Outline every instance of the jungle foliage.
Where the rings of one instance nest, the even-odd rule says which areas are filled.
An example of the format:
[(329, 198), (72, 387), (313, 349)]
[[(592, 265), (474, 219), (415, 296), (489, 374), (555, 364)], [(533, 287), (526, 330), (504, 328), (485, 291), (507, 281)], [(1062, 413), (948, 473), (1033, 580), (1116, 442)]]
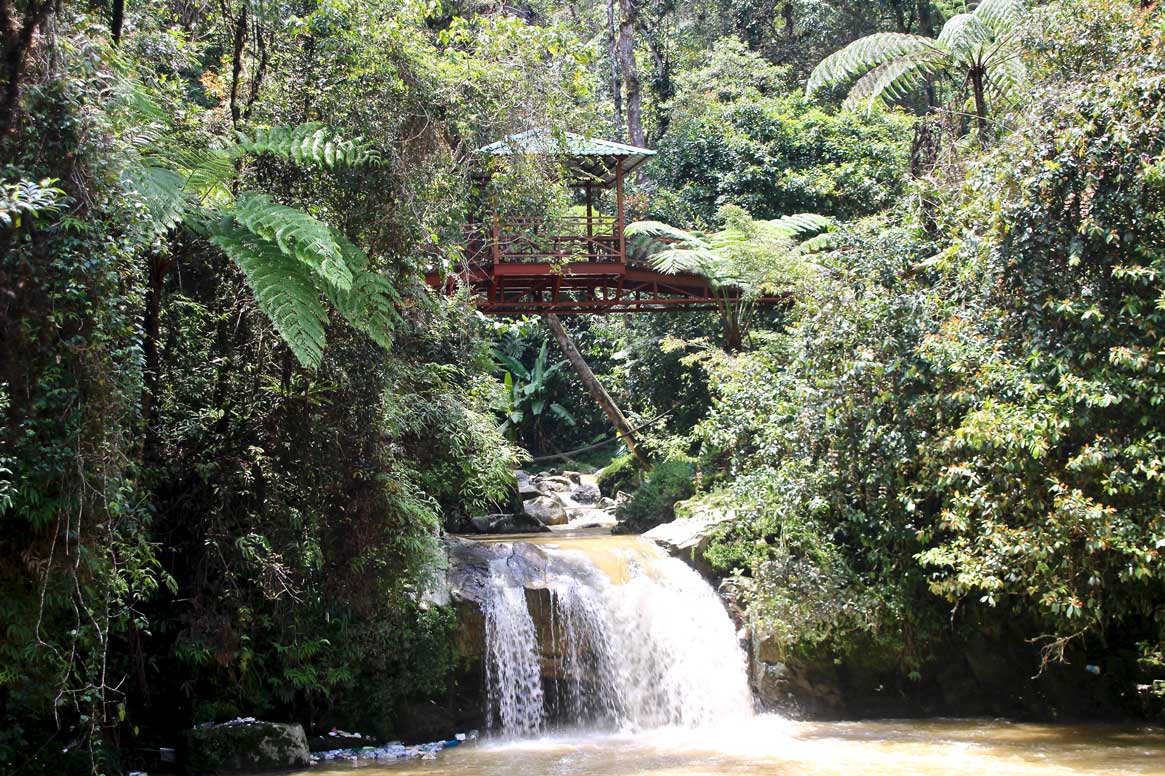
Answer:
[(648, 143), (660, 153), (629, 188), (628, 210), (659, 267), (696, 269), (784, 301), (749, 307), (744, 329), (715, 312), (569, 320), (578, 347), (641, 434), (657, 465), (645, 476), (612, 444), (603, 490), (635, 490), (623, 514), (645, 525), (673, 516), (678, 499), (734, 510), (707, 554), (720, 573), (752, 577), (750, 611), (793, 651), (842, 655), (875, 641), (904, 677), (926, 676), (935, 641), (986, 611), (1009, 617), (1054, 660), (1125, 654), (1127, 682), (1165, 695), (1159, 668), (1165, 645), (1161, 325), (1165, 244), (1165, 11), (1124, 0), (952, 3), (935, 0), (821, 0), (500, 4), (300, 0), (279, 7), (241, 0), (208, 6), (152, 1), (137, 5), (0, 0), (14, 34), (0, 36), (0, 707), (0, 771), (23, 773), (115, 773), (136, 767), (135, 753), (197, 723), (253, 714), (394, 736), (447, 692), (457, 664), (452, 613), (424, 595), (440, 570), (439, 534), (509, 501), (513, 469), (534, 454), (581, 448), (612, 433), (536, 320), (486, 320), (464, 302), (430, 293), (421, 273), (457, 260), (469, 207), (544, 214), (577, 208), (548, 165), (512, 163), (483, 188), (469, 174), (473, 149), (512, 132), (544, 126)]

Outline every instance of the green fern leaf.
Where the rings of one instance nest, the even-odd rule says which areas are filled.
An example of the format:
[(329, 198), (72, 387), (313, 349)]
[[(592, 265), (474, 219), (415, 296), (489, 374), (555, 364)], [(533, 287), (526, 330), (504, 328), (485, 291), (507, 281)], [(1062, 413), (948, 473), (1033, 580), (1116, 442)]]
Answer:
[(341, 290), (347, 290), (352, 286), (353, 272), (345, 261), (341, 250), (330, 227), (300, 210), (275, 203), (266, 195), (247, 193), (240, 195), (234, 211), (234, 219), (258, 236), (275, 243), (282, 251), (307, 265), (325, 281)]
[(128, 186), (140, 196), (148, 211), (155, 233), (160, 235), (167, 233), (182, 221), (190, 204), (185, 192), (186, 177), (172, 169), (145, 164), (131, 166), (126, 174)]
[(981, 21), (992, 29), (999, 36), (1010, 34), (1015, 28), (1026, 7), (1024, 0), (982, 0), (973, 13)]
[(313, 369), (320, 363), (326, 341), (325, 332), (328, 319), (317, 288), (310, 273), (304, 265), (283, 252), (278, 245), (243, 228), (228, 218), (214, 227), (209, 239), (240, 267), (253, 291), (259, 307), (270, 319), (299, 362)]
[(991, 28), (972, 13), (961, 13), (950, 18), (943, 27), (938, 38), (939, 43), (946, 47), (957, 61), (968, 66), (981, 63), (994, 41), (994, 33)]
[(927, 55), (912, 57), (905, 57), (879, 65), (864, 75), (854, 84), (842, 106), (844, 111), (862, 109), (870, 111), (875, 104), (885, 99), (899, 99), (913, 89), (921, 85), (926, 77), (942, 69), (943, 61)]
[(857, 40), (823, 60), (813, 71), (806, 86), (806, 94), (811, 95), (821, 89), (856, 77), (880, 65), (903, 57), (926, 58), (941, 60), (949, 56), (943, 45), (929, 38), (909, 34), (888, 32), (874, 34)]
[(345, 291), (325, 285), (325, 293), (338, 312), (355, 328), (364, 333), (383, 348), (388, 349), (392, 347), (392, 333), (401, 320), (398, 308), (400, 297), (390, 280), (379, 273), (364, 271), (358, 273), (349, 289)]
[(332, 168), (337, 165), (352, 166), (379, 163), (380, 155), (361, 139), (345, 139), (321, 123), (312, 122), (289, 128), (280, 126), (256, 129), (253, 134), (237, 132), (237, 141), (232, 153), (236, 156), (246, 153), (262, 154), (269, 153), (289, 160), (297, 164), (311, 164)]

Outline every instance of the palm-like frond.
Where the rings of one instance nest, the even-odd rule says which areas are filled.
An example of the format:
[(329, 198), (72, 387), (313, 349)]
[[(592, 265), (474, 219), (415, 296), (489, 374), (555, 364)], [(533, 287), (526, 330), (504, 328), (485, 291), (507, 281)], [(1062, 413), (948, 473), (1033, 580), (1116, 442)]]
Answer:
[(377, 272), (365, 269), (369, 262), (367, 254), (337, 230), (331, 229), (332, 235), (346, 264), (354, 276), (351, 286), (346, 290), (339, 289), (329, 283), (324, 286), (326, 294), (339, 313), (357, 329), (368, 335), (372, 340), (386, 349), (392, 346), (391, 334), (401, 321), (399, 310), (401, 299), (397, 290), (389, 278)]
[(992, 29), (997, 36), (1009, 34), (1015, 29), (1018, 21), (1026, 9), (1026, 3), (1022, 0), (982, 0), (973, 12), (977, 18)]
[(973, 66), (981, 63), (985, 58), (987, 52), (991, 49), (995, 39), (994, 30), (972, 13), (961, 13), (950, 18), (940, 32), (938, 40), (951, 54), (956, 61), (965, 66)]
[(337, 166), (354, 166), (379, 162), (380, 155), (360, 139), (345, 139), (323, 124), (312, 122), (289, 128), (280, 126), (256, 129), (252, 134), (239, 132), (235, 153), (268, 153), (288, 159), (298, 164), (313, 164), (330, 168)]
[(850, 90), (843, 104), (843, 110), (871, 110), (875, 104), (887, 100), (897, 100), (924, 83), (927, 77), (943, 70), (947, 63), (947, 59), (936, 57), (928, 53), (923, 53), (916, 55), (906, 56), (877, 66), (859, 79)]
[(709, 278), (713, 273), (716, 261), (716, 255), (709, 249), (692, 249), (673, 247), (669, 247), (650, 257), (652, 267), (658, 271), (668, 274), (678, 274), (685, 273), (702, 275)]
[(301, 261), (332, 285), (341, 290), (350, 290), (353, 278), (352, 272), (343, 259), (342, 251), (329, 227), (303, 211), (275, 203), (267, 195), (248, 193), (240, 196), (233, 212), (234, 219), (258, 236), (275, 243), (285, 253)]
[(131, 188), (138, 194), (148, 210), (154, 231), (160, 235), (165, 234), (182, 222), (188, 211), (190, 203), (186, 193), (186, 178), (171, 168), (154, 166), (150, 164), (141, 164), (129, 167), (126, 174)]
[(807, 96), (821, 89), (856, 77), (879, 65), (906, 57), (917, 59), (942, 59), (949, 54), (939, 43), (932, 39), (916, 35), (886, 32), (874, 34), (857, 40), (826, 58), (814, 68), (806, 87)]
[(790, 238), (820, 232), (833, 226), (835, 222), (833, 218), (812, 213), (802, 213), (782, 216), (776, 219), (759, 223), (766, 225), (774, 230), (774, 234)]
[(710, 245), (697, 233), (691, 232), (657, 221), (641, 221), (627, 225), (624, 231), (625, 237), (638, 237), (643, 236), (692, 249), (708, 249)]
[(326, 311), (321, 301), (319, 292), (308, 269), (300, 262), (285, 254), (277, 244), (260, 237), (229, 219), (225, 219), (214, 227), (209, 239), (240, 267), (253, 291), (259, 307), (270, 319), (281, 336), (301, 364), (313, 368), (319, 365), (325, 343)]

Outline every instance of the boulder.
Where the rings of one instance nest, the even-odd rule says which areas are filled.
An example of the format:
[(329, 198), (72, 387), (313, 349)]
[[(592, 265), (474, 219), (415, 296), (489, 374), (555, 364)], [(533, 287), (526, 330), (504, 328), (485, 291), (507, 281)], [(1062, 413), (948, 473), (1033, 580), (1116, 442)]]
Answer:
[(579, 504), (592, 505), (597, 505), (603, 498), (597, 485), (593, 483), (584, 480), (575, 486), (570, 496)]
[(683, 560), (705, 576), (711, 576), (713, 570), (704, 562), (703, 557), (715, 528), (720, 523), (734, 518), (735, 514), (733, 510), (702, 507), (699, 503), (691, 501), (676, 503), (677, 520), (661, 524), (642, 535), (660, 545), (670, 554)]
[(568, 477), (561, 475), (543, 475), (535, 478), (533, 481), (543, 492), (551, 492), (568, 493), (573, 490), (574, 484)]
[(195, 728), (186, 733), (186, 771), (195, 774), (208, 774), (297, 768), (309, 766), (311, 762), (306, 736), (299, 723), (285, 724), (244, 719), (220, 724)]
[(560, 501), (552, 496), (540, 496), (523, 502), (524, 512), (528, 516), (544, 526), (565, 524), (569, 519), (566, 509)]
[(536, 497), (543, 494), (543, 492), (534, 481), (530, 474), (518, 469), (515, 473), (519, 497), (524, 500)]
[(497, 514), (480, 516), (471, 518), (470, 523), (474, 530), (480, 533), (493, 534), (525, 533), (542, 532), (549, 530), (545, 525), (534, 517), (524, 513), (522, 514)]

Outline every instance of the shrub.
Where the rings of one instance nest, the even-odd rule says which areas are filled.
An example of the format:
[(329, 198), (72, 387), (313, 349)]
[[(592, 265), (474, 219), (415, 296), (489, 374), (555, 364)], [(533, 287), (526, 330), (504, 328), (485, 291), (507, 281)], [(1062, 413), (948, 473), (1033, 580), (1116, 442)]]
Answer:
[(674, 520), (676, 502), (691, 497), (694, 493), (695, 468), (691, 462), (680, 460), (667, 460), (656, 466), (648, 475), (642, 486), (637, 489), (630, 500), (619, 508), (618, 515), (627, 530), (637, 532), (648, 530), (654, 526)]

